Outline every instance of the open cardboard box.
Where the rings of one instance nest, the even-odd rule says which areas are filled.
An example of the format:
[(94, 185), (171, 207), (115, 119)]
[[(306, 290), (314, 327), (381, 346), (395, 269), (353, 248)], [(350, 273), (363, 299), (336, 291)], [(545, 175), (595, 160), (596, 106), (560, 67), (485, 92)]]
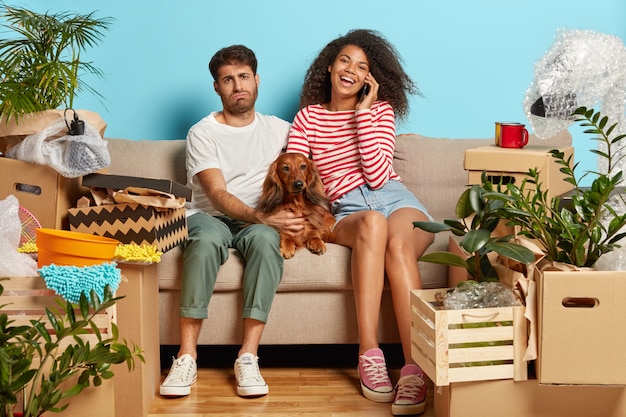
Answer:
[[(149, 197), (145, 200), (137, 200), (138, 203), (131, 203), (134, 199), (130, 198), (128, 203), (106, 204), (68, 209), (70, 230), (102, 236), (116, 239), (125, 244), (149, 245), (154, 246), (161, 252), (165, 252), (184, 242), (188, 236), (185, 207), (175, 204), (173, 208), (164, 209), (173, 206), (164, 205), (154, 206), (149, 204), (161, 203), (160, 197)], [(82, 185), (91, 188), (94, 195), (101, 191), (107, 197), (106, 190), (120, 191), (131, 187), (149, 190), (154, 190), (174, 196), (183, 203), (190, 200), (192, 195), (191, 189), (172, 180), (94, 173), (83, 177)]]
[(117, 175), (102, 173), (93, 173), (83, 177), (82, 186), (93, 188), (102, 188), (118, 190), (122, 190), (128, 187), (134, 187), (145, 188), (165, 192), (176, 196), (185, 198), (187, 201), (191, 201), (192, 194), (192, 190), (184, 185), (168, 179), (160, 179), (137, 177)]
[[(46, 165), (40, 165), (4, 157), (0, 157), (0, 199), (4, 199), (9, 195), (15, 195), (20, 205), (30, 212), (44, 228), (62, 229), (69, 230), (67, 210), (75, 205), (78, 199), (88, 194), (89, 190), (81, 186), (79, 178), (65, 178), (54, 169)], [(5, 153), (18, 144), (25, 138), (42, 130), (64, 117), (65, 109), (54, 109), (22, 115), (19, 119), (12, 118), (8, 120), (0, 117), (0, 153)], [(93, 126), (103, 138), (107, 125), (97, 113), (85, 110), (75, 110), (78, 117)], [(67, 111), (68, 120), (74, 115), (73, 111)]]
[(89, 189), (81, 187), (79, 178), (66, 178), (50, 167), (4, 157), (0, 157), (0, 199), (4, 199), (9, 195), (14, 195), (18, 200), (19, 204), (31, 213), (44, 228), (62, 229), (69, 230), (68, 209), (75, 206), (77, 200), (89, 193)]
[[(51, 109), (43, 111), (30, 113), (21, 116), (17, 119), (13, 117), (8, 120), (0, 116), (0, 153), (5, 153), (24, 139), (29, 136), (41, 131), (66, 116), (66, 120), (70, 121), (74, 115), (73, 110), (67, 110), (67, 115), (65, 109)], [(77, 109), (76, 114), (79, 119), (88, 123), (97, 130), (103, 139), (107, 125), (106, 122), (102, 119), (98, 113), (92, 111)]]
[(538, 289), (538, 347), (537, 374), (540, 384), (626, 385), (626, 300), (626, 271), (607, 271), (581, 270), (579, 271), (553, 271), (537, 272), (535, 277)]
[(153, 207), (139, 204), (108, 204), (81, 208), (73, 208), (68, 210), (70, 231), (78, 232), (113, 238), (125, 244), (149, 245), (164, 253), (184, 242), (188, 236), (186, 213), (185, 207), (175, 209), (159, 210)]

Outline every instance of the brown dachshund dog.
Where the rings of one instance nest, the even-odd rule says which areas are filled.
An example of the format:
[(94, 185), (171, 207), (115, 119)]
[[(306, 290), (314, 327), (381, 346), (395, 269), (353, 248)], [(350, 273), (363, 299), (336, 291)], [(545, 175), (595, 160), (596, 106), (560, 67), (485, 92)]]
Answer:
[(325, 242), (330, 240), (335, 219), (328, 209), (328, 200), (323, 188), (319, 173), (314, 163), (303, 155), (298, 153), (283, 153), (272, 163), (265, 180), (259, 210), (266, 214), (272, 214), (283, 208), (292, 212), (297, 216), (304, 216), (306, 221), (302, 230), (295, 234), (280, 233), (280, 249), (284, 258), (288, 259), (294, 256), (297, 249), (306, 246), (310, 252), (322, 255), (326, 250)]

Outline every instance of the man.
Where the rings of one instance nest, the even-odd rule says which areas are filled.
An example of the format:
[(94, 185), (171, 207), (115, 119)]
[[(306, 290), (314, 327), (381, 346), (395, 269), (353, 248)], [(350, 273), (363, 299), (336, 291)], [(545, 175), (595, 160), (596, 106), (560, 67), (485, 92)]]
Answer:
[(187, 137), (187, 163), (188, 183), (193, 191), (193, 198), (187, 214), (189, 237), (184, 246), (184, 260), (180, 308), (181, 322), (181, 346), (168, 375), (161, 385), (160, 392), (163, 396), (187, 396), (197, 376), (197, 343), (202, 321), (208, 317), (208, 306), (219, 268), (228, 259), (228, 248), (236, 248), (243, 256), (246, 264), (243, 280), (243, 341), (234, 366), (238, 394), (243, 397), (267, 395), (268, 387), (259, 371), (257, 352), (260, 340), (274, 296), (283, 273), (283, 258), (280, 252), (278, 231), (295, 232), (301, 229), (303, 220), (284, 210), (268, 217), (255, 209), (260, 198), (263, 182), (270, 165), (286, 145), (290, 124), (276, 117), (256, 113), (255, 106), (259, 84), (256, 56), (246, 46), (234, 45), (220, 50), (210, 59), (209, 68), (214, 80), (214, 88), (222, 102), (223, 109), (206, 116), (191, 128)]

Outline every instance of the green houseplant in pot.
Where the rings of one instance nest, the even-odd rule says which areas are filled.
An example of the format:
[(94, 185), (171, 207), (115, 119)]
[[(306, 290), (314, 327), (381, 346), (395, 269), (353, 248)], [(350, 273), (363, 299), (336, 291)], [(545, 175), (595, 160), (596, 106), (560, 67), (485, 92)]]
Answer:
[[(91, 385), (98, 387), (105, 380), (113, 377), (112, 364), (127, 363), (129, 371), (134, 368), (135, 360), (144, 360), (140, 349), (135, 346), (130, 348), (127, 341), (118, 340), (117, 326), (111, 322), (112, 331), (110, 337), (105, 338), (94, 321), (95, 317), (114, 305), (121, 297), (114, 297), (107, 285), (104, 289), (104, 296), (101, 301), (93, 289), (89, 298), (83, 292), (77, 305), (58, 300), (58, 308), (45, 308), (48, 326), (40, 320), (31, 320), (27, 325), (16, 325), (5, 312), (0, 312), (0, 417), (22, 416), (27, 417), (39, 417), (46, 411), (59, 412), (68, 407), (68, 399), (77, 395)], [(96, 338), (97, 343), (92, 344), (81, 337), (89, 333)], [(17, 404), (23, 404), (23, 412), (13, 414)], [(0, 296), (5, 288), (0, 283)]]
[[(578, 179), (575, 172), (576, 166), (570, 159), (565, 160), (562, 153), (556, 150), (550, 151), (566, 178), (575, 188), (564, 205), (562, 199), (557, 197), (548, 201), (540, 183), (537, 170), (531, 169), (526, 180), (519, 187), (509, 184), (507, 188), (507, 203), (500, 212), (510, 225), (519, 226), (521, 235), (537, 241), (543, 249), (547, 261), (564, 263), (580, 267), (593, 267), (601, 256), (620, 247), (620, 242), (626, 235), (623, 229), (626, 224), (626, 213), (620, 213), (614, 209), (614, 202), (620, 199), (623, 204), (623, 197), (618, 188), (622, 181), (623, 173), (617, 168), (618, 162), (616, 150), (621, 146), (626, 134), (617, 135), (613, 133), (618, 124), (609, 124), (608, 117), (593, 109), (581, 107), (574, 112), (575, 121), (584, 127), (593, 140), (601, 142), (604, 150), (592, 150), (591, 152), (607, 160), (607, 173), (587, 172)], [(580, 186), (580, 179), (588, 175), (594, 176), (590, 187)], [(534, 184), (536, 191), (526, 189), (526, 184)]]
[(466, 258), (450, 252), (435, 252), (421, 256), (420, 261), (436, 263), (464, 268), (473, 279), (479, 282), (496, 282), (498, 278), (489, 257), (493, 253), (509, 258), (522, 263), (528, 263), (534, 261), (534, 253), (527, 248), (518, 244), (510, 242), (514, 236), (510, 234), (499, 236), (493, 233), (502, 220), (501, 211), (508, 201), (508, 197), (497, 190), (483, 173), (481, 185), (473, 185), (463, 192), (459, 199), (455, 208), (457, 219), (447, 219), (442, 222), (414, 222), (414, 226), (433, 233), (448, 231), (460, 237), (459, 246), (471, 256)]
[(536, 172), (530, 171), (528, 180), (519, 187), (509, 186), (506, 191), (511, 199), (501, 213), (509, 223), (519, 227), (521, 235), (536, 241), (543, 250), (544, 258), (528, 279), (534, 280), (537, 288), (536, 300), (537, 328), (537, 377), (540, 384), (626, 384), (624, 360), (616, 358), (626, 347), (623, 337), (623, 301), (625, 272), (608, 261), (623, 244), (626, 215), (620, 186), (623, 180), (619, 159), (626, 135), (620, 134), (616, 123), (611, 123), (607, 117), (592, 109), (578, 108), (571, 117), (585, 128), (584, 132), (601, 145), (593, 151), (607, 167), (601, 172), (585, 171), (592, 179), (590, 187), (582, 187), (574, 171), (578, 167), (556, 150), (551, 152), (574, 189), (568, 197), (548, 199), (542, 191), (525, 190), (525, 185), (538, 182)]
[[(505, 187), (494, 185), (483, 175), (480, 185), (473, 186), (462, 195), (457, 206), (457, 215), (462, 219), (471, 214), (475, 215), (490, 227), (485, 227), (473, 221), (469, 229), (464, 220), (447, 220), (443, 223), (415, 222), (414, 226), (434, 233), (449, 230), (456, 234), (466, 234), (460, 245), (470, 253), (475, 253), (468, 261), (447, 251), (423, 256), (420, 260), (464, 267), (474, 277), (479, 278), (475, 265), (483, 265), (474, 258), (490, 250), (496, 251), (495, 244), (501, 239), (480, 231), (480, 239), (467, 238), (479, 234), (474, 229), (494, 230), (494, 224), (504, 220), (508, 225), (517, 227), (520, 235), (536, 241), (543, 251), (547, 261), (564, 263), (579, 267), (592, 267), (601, 256), (619, 247), (621, 241), (626, 235), (623, 229), (626, 224), (626, 213), (620, 214), (613, 208), (612, 199), (624, 199), (617, 191), (622, 179), (622, 172), (617, 170), (616, 149), (621, 146), (626, 135), (614, 135), (617, 124), (610, 124), (608, 118), (596, 110), (579, 107), (572, 115), (577, 123), (586, 128), (584, 132), (604, 145), (604, 150), (590, 151), (608, 161), (607, 173), (587, 172), (577, 179), (576, 172), (577, 164), (557, 150), (549, 151), (565, 175), (564, 180), (569, 182), (575, 187), (567, 199), (555, 197), (548, 201), (547, 193), (540, 182), (537, 169), (532, 168), (519, 186), (508, 183)], [(525, 264), (533, 260), (524, 255), (516, 257), (517, 248), (511, 246), (509, 253), (497, 252)], [(579, 180), (588, 175), (595, 176), (590, 187), (582, 187)], [(486, 262), (483, 270), (489, 269)]]
[(0, 40), (0, 115), (5, 119), (18, 118), (26, 114), (61, 107), (73, 107), (73, 101), (77, 93), (86, 90), (99, 95), (96, 91), (84, 82), (81, 77), (86, 74), (102, 75), (100, 71), (89, 62), (83, 60), (81, 55), (85, 50), (98, 44), (111, 23), (111, 18), (97, 18), (94, 13), (84, 14), (65, 12), (40, 14), (24, 8), (3, 5), (4, 10), (1, 14), (4, 27), (10, 35)]

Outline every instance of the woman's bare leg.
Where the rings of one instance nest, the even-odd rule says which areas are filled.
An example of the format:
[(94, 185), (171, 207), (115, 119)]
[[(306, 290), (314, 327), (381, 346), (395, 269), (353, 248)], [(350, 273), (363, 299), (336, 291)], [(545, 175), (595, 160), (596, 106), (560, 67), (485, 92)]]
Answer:
[(352, 281), (355, 298), (359, 337), (359, 356), (370, 349), (378, 347), (378, 329), (381, 300), (384, 282), (384, 272), (385, 250), (387, 242), (387, 222), (382, 214), (374, 211), (363, 211), (349, 215), (336, 225), (334, 242), (352, 249), (351, 267), (352, 273)]
[(410, 290), (423, 288), (418, 268), (418, 259), (433, 241), (434, 237), (431, 233), (413, 227), (413, 221), (427, 221), (428, 219), (423, 213), (418, 210), (410, 208), (396, 210), (388, 219), (388, 239), (385, 260), (385, 268), (390, 285), (394, 309), (406, 365), (412, 362), (411, 357)]

